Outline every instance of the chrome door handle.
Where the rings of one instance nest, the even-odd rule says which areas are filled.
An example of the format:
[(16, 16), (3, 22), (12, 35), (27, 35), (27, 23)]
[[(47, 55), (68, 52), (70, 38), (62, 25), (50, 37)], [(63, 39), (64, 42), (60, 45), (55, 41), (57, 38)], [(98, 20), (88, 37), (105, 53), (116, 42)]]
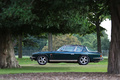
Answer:
[(74, 53), (71, 53), (71, 55), (74, 55)]

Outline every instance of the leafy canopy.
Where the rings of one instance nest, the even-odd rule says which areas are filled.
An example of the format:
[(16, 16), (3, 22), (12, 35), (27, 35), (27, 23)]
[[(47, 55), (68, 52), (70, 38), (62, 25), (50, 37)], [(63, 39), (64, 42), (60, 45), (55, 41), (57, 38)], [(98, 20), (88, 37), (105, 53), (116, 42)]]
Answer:
[(89, 33), (91, 32), (86, 17), (89, 7), (87, 6), (85, 2), (89, 0), (86, 0), (49, 0), (1, 0), (0, 3), (0, 29), (2, 33), (3, 29), (5, 31), (6, 29), (13, 33), (14, 34), (31, 34), (33, 35), (47, 32), (56, 33), (75, 33), (84, 34)]

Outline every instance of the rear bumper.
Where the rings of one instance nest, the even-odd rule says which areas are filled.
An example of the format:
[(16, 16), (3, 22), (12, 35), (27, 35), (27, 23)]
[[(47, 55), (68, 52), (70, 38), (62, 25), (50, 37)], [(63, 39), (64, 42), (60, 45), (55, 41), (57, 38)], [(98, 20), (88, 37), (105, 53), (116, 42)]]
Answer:
[(31, 61), (35, 60), (35, 57), (30, 57)]

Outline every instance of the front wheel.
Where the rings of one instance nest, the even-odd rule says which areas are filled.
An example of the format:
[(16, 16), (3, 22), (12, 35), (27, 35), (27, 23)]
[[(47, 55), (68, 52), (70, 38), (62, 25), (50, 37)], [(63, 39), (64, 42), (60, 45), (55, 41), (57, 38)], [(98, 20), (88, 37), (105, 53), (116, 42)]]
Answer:
[(80, 56), (80, 57), (78, 61), (79, 64), (82, 65), (87, 65), (89, 62), (89, 57), (87, 56)]
[(48, 58), (45, 56), (38, 56), (37, 61), (39, 65), (44, 65), (48, 62)]

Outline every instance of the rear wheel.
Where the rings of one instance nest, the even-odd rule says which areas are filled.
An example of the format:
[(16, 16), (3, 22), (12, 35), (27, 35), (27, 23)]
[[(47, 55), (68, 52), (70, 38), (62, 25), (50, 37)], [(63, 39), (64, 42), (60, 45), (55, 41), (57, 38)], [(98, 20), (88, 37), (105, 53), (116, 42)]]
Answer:
[(44, 65), (48, 62), (48, 58), (45, 56), (38, 56), (37, 61), (39, 65)]
[(89, 57), (87, 56), (80, 56), (80, 57), (78, 61), (79, 64), (82, 65), (87, 65), (89, 62)]

